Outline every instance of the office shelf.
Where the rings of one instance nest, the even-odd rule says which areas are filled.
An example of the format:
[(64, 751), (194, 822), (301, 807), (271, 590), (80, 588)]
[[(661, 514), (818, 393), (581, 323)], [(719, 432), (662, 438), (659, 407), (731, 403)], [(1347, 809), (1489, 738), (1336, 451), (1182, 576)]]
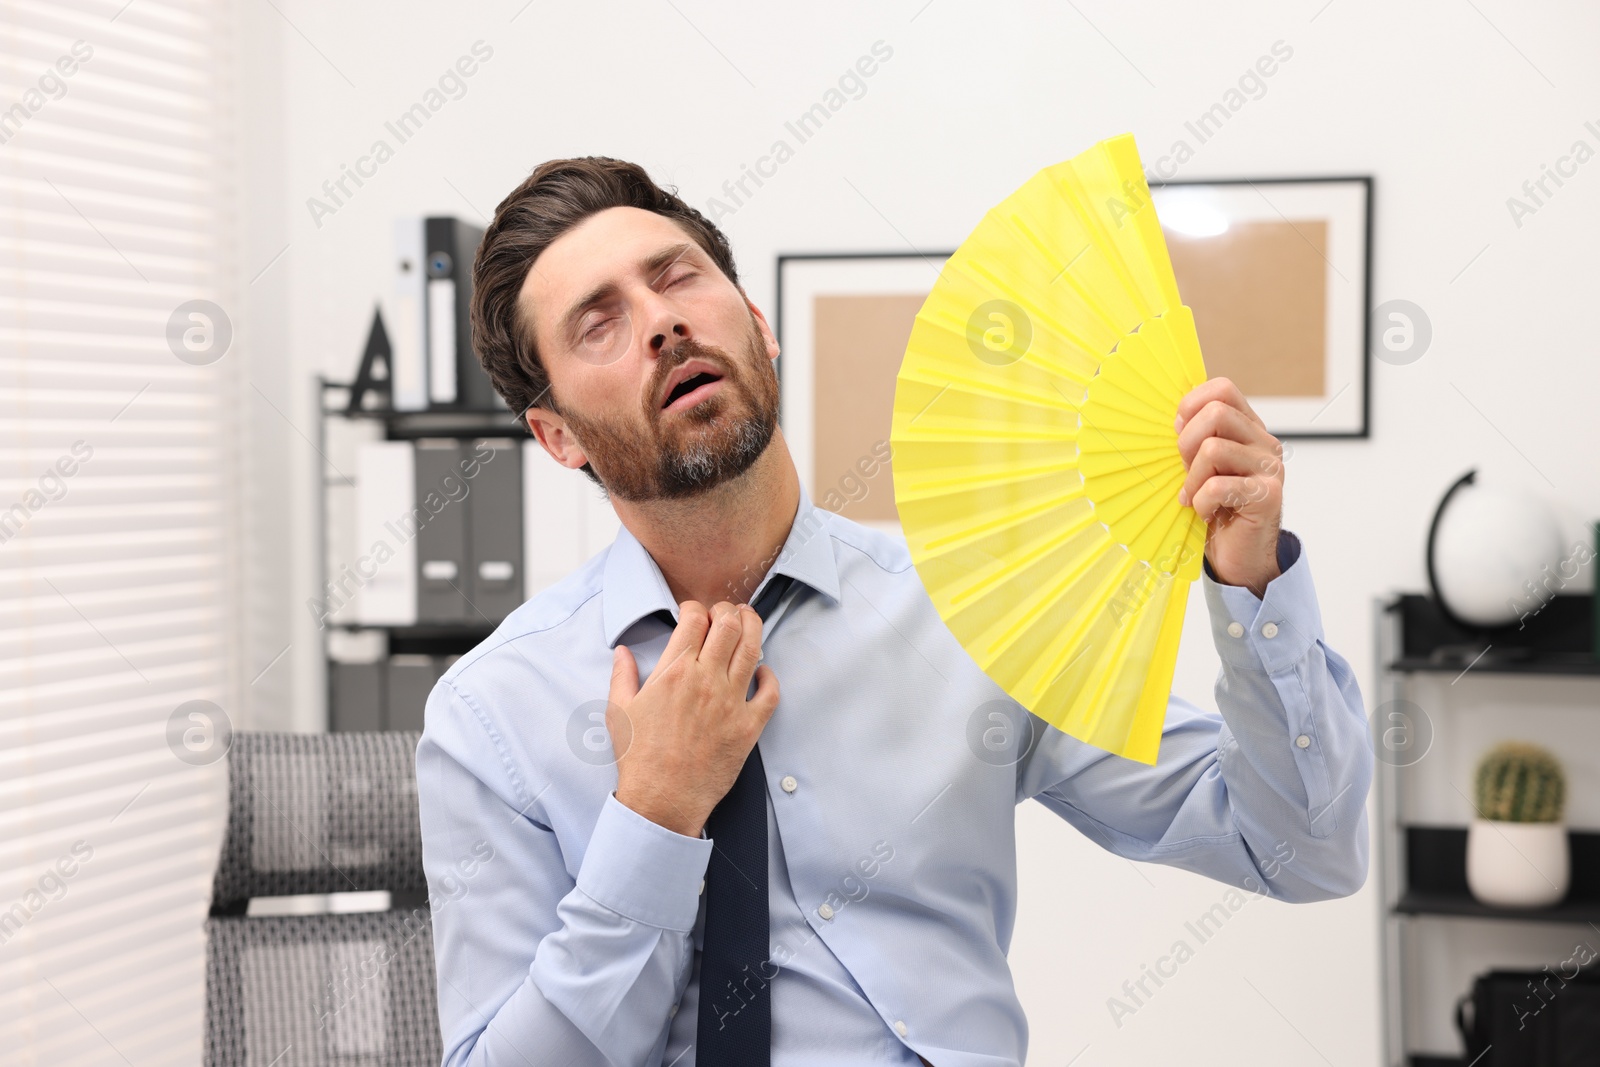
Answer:
[[(476, 618), (405, 625), (358, 622), (329, 623), (324, 651), (328, 716), (331, 728), (379, 729), (399, 714), (406, 728), (421, 728), (420, 694), (451, 661), (485, 641), (498, 623), (480, 615)], [(413, 443), (425, 439), (455, 439), (465, 445), (476, 440), (526, 439), (528, 433), (509, 409), (438, 407), (423, 411), (396, 411), (386, 406), (388, 397), (380, 385), (365, 396), (380, 403), (350, 409), (349, 398), (356, 385), (319, 378), (314, 382), (319, 416), (315, 447), (323, 491), (318, 497), (318, 527), (321, 532), (318, 589), (325, 588), (331, 557), (329, 495), (356, 490), (355, 469), (338, 470), (330, 459), (329, 426), (337, 423), (354, 428), (356, 437)], [(356, 642), (353, 654), (347, 644), (339, 660), (334, 659), (333, 635), (381, 635), (380, 642)], [(340, 723), (334, 707), (357, 708)], [(340, 513), (348, 519), (353, 509), (347, 496)], [(375, 643), (381, 648), (376, 661), (369, 660)], [(479, 602), (462, 593), (475, 612)], [(350, 721), (370, 725), (350, 726)]]
[(1570, 923), (1577, 924), (1600, 923), (1600, 901), (1564, 902), (1543, 908), (1517, 910), (1484, 905), (1465, 893), (1461, 895), (1428, 893), (1412, 890), (1405, 893), (1393, 908), (1396, 912), (1409, 915), (1508, 920), (1527, 922)]
[(1432, 597), (1404, 593), (1385, 609), (1399, 616), (1400, 638), (1397, 653), (1384, 661), (1388, 669), (1396, 672), (1487, 673), (1600, 675), (1600, 661), (1594, 658), (1592, 595), (1555, 595), (1542, 609), (1516, 624), (1473, 631), (1461, 629), (1445, 617)]
[(1406, 886), (1392, 910), (1409, 915), (1427, 915), (1558, 923), (1600, 923), (1600, 833), (1570, 832), (1572, 884), (1565, 899), (1555, 905), (1533, 909), (1500, 908), (1480, 903), (1470, 894), (1465, 877), (1467, 830), (1462, 827), (1406, 826)]
[(439, 640), (448, 641), (460, 638), (473, 638), (480, 640), (492, 632), (497, 623), (481, 621), (468, 623), (450, 623), (407, 625), (395, 625), (371, 623), (344, 623), (334, 624), (334, 628), (349, 632), (382, 631), (393, 637), (416, 640)]
[(445, 410), (421, 412), (398, 412), (383, 410), (370, 410), (351, 413), (339, 409), (324, 411), (326, 416), (367, 419), (384, 422), (387, 440), (410, 440), (429, 437), (493, 437), (525, 434), (517, 418), (507, 410), (491, 411), (459, 411)]
[(388, 629), (390, 655), (420, 654), (424, 655), (451, 656), (463, 655), (479, 644), (493, 632), (494, 626), (486, 624), (482, 626), (466, 627), (406, 627)]
[(1595, 676), (1600, 675), (1600, 662), (1585, 654), (1562, 656), (1546, 655), (1523, 661), (1485, 659), (1475, 664), (1469, 661), (1445, 663), (1411, 658), (1396, 659), (1388, 664), (1390, 670), (1403, 673), (1418, 673), (1433, 672), (1457, 675), (1470, 669), (1473, 673), (1492, 674), (1529, 674)]
[[(1387, 915), (1381, 937), (1384, 995), (1385, 1063), (1415, 1067), (1462, 1067), (1465, 1059), (1415, 1052), (1409, 1006), (1427, 999), (1417, 985), (1423, 971), (1413, 969), (1408, 942), (1426, 927), (1408, 926), (1422, 919), (1448, 918), (1454, 922), (1600, 923), (1600, 834), (1569, 831), (1573, 879), (1565, 900), (1541, 909), (1509, 909), (1484, 905), (1471, 896), (1466, 880), (1466, 827), (1410, 824), (1402, 807), (1401, 766), (1380, 759), (1375, 780), (1379, 814), (1376, 858)], [(1410, 593), (1381, 598), (1374, 602), (1376, 683), (1372, 705), (1405, 699), (1418, 678), (1435, 674), (1466, 687), (1477, 675), (1600, 677), (1600, 664), (1594, 657), (1594, 605), (1592, 595), (1558, 594), (1511, 625), (1473, 630), (1455, 625), (1430, 596)], [(1451, 1000), (1465, 989), (1447, 991)], [(1457, 936), (1449, 928), (1438, 936)]]
[(403, 411), (384, 406), (363, 406), (351, 411), (348, 406), (348, 397), (353, 384), (318, 378), (319, 402), (323, 416), (384, 422), (386, 438), (392, 440), (412, 439), (431, 436), (494, 436), (525, 431), (518, 417), (505, 407), (477, 409), (440, 406), (418, 411)]

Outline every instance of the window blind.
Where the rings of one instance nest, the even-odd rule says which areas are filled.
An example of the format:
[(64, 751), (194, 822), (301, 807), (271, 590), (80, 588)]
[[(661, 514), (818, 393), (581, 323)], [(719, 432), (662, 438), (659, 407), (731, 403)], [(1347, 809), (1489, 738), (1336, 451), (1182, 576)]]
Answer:
[(0, 0), (0, 1059), (9, 1064), (199, 1063), (204, 1005), (204, 917), (221, 825), (224, 721), (241, 688), (235, 650), (235, 417), (239, 384), (229, 318), (228, 137), (219, 55), (229, 36), (226, 6), (197, 0)]

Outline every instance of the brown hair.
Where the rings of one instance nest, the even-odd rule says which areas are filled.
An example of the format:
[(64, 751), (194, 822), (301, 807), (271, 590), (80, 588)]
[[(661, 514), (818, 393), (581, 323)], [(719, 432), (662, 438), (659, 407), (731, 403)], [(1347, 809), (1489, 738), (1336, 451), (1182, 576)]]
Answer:
[[(548, 375), (535, 346), (531, 326), (519, 313), (518, 300), (524, 281), (536, 258), (559, 237), (589, 217), (612, 207), (629, 206), (654, 212), (675, 221), (698, 244), (736, 286), (739, 282), (729, 242), (718, 227), (677, 195), (675, 188), (660, 188), (640, 165), (605, 157), (591, 156), (546, 161), (500, 203), (479, 247), (474, 264), (471, 315), (473, 348), (496, 390), (519, 419), (534, 403), (560, 413)], [(582, 470), (598, 482), (588, 463)]]

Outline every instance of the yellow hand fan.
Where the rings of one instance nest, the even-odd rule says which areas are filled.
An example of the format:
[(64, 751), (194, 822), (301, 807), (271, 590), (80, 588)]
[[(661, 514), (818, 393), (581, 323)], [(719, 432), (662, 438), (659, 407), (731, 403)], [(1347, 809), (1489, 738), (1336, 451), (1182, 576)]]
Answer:
[(1207, 525), (1176, 497), (1186, 477), (1173, 424), (1180, 398), (1206, 379), (1192, 314), (1180, 301), (1164, 240), (1131, 134), (1121, 135), (1039, 173), (991, 211), (949, 260), (916, 318), (896, 385), (891, 437), (896, 505), (915, 566), (940, 616), (982, 669), (1023, 707), (1076, 738), (1142, 763), (1156, 762), (1190, 584), (1200, 576)]

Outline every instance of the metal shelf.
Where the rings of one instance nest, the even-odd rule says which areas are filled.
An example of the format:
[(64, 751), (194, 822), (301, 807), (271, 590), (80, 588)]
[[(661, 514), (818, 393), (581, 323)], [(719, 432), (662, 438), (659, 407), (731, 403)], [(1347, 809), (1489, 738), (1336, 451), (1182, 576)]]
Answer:
[[(319, 532), (317, 589), (325, 588), (330, 557), (329, 494), (334, 490), (348, 491), (355, 488), (354, 472), (338, 472), (328, 457), (330, 419), (349, 424), (360, 423), (373, 429), (360, 431), (364, 435), (377, 432), (387, 441), (414, 441), (427, 438), (494, 439), (527, 437), (527, 430), (509, 409), (436, 408), (424, 411), (398, 411), (385, 407), (362, 407), (351, 411), (347, 400), (355, 383), (331, 381), (320, 376), (313, 382), (315, 405), (318, 415), (315, 444), (321, 490), (317, 497), (316, 523)], [(360, 622), (331, 623), (323, 629), (322, 682), (326, 713), (331, 720), (334, 688), (330, 634), (381, 633), (386, 656), (426, 656), (446, 662), (471, 650), (490, 636), (499, 622), (481, 619), (466, 622), (398, 625)]]
[(1552, 923), (1600, 924), (1600, 900), (1567, 901), (1544, 908), (1519, 910), (1483, 905), (1468, 894), (1460, 895), (1407, 891), (1393, 908), (1395, 912), (1415, 916), (1436, 916)]
[(1429, 915), (1549, 923), (1600, 923), (1600, 833), (1570, 832), (1572, 883), (1564, 900), (1550, 906), (1533, 909), (1510, 909), (1483, 904), (1471, 895), (1465, 876), (1468, 831), (1463, 827), (1413, 825), (1404, 827), (1406, 842), (1406, 880), (1393, 911), (1409, 915)]
[(1402, 594), (1384, 608), (1397, 617), (1400, 630), (1397, 647), (1380, 660), (1389, 670), (1404, 673), (1434, 672), (1460, 674), (1465, 672), (1572, 675), (1600, 675), (1600, 661), (1595, 657), (1593, 596), (1586, 594), (1554, 595), (1537, 613), (1531, 613), (1518, 623), (1473, 631), (1462, 629), (1446, 618), (1433, 598), (1418, 594)]
[(526, 431), (517, 417), (507, 408), (477, 409), (439, 407), (416, 411), (402, 411), (381, 407), (350, 409), (346, 404), (329, 402), (330, 395), (348, 394), (353, 384), (318, 378), (319, 404), (322, 416), (381, 422), (384, 426), (385, 438), (391, 440), (409, 440), (428, 436), (459, 437), (502, 436)]
[[(1380, 936), (1384, 1014), (1384, 1062), (1412, 1067), (1461, 1067), (1465, 1059), (1415, 1052), (1407, 1008), (1419, 998), (1405, 934), (1409, 924), (1425, 918), (1472, 922), (1600, 923), (1600, 833), (1571, 833), (1573, 883), (1565, 900), (1551, 907), (1524, 910), (1490, 907), (1472, 897), (1465, 882), (1466, 827), (1409, 825), (1402, 810), (1400, 776), (1404, 769), (1380, 755), (1375, 780), (1380, 827), (1375, 855), (1385, 910)], [(1600, 676), (1600, 662), (1595, 659), (1595, 604), (1592, 595), (1557, 595), (1509, 626), (1476, 630), (1463, 629), (1447, 618), (1432, 598), (1421, 594), (1400, 594), (1373, 600), (1377, 683), (1372, 706), (1405, 700), (1413, 680), (1426, 675), (1450, 675), (1468, 685), (1467, 675), (1486, 674), (1583, 678)]]
[(1413, 658), (1396, 659), (1388, 664), (1388, 669), (1400, 673), (1444, 673), (1460, 675), (1470, 670), (1476, 673), (1587, 676), (1600, 675), (1600, 663), (1587, 654), (1546, 654), (1525, 660), (1483, 660), (1476, 663), (1449, 663)]

